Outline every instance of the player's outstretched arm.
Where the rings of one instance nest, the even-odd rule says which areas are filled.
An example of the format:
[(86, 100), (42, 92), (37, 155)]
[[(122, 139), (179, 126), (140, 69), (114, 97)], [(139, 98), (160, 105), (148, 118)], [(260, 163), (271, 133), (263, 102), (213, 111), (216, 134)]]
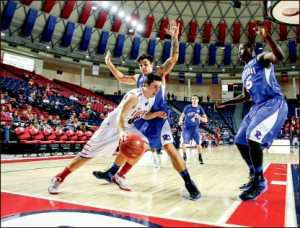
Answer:
[(239, 95), (236, 97), (234, 99), (219, 103), (220, 102), (215, 103), (214, 107), (215, 111), (220, 108), (224, 108), (226, 106), (231, 105), (235, 105), (246, 102), (247, 101), (251, 99), (249, 98), (251, 98), (249, 93), (245, 88), (244, 86), (244, 93)]
[(166, 33), (171, 36), (172, 41), (171, 56), (171, 57), (167, 59), (163, 65), (156, 70), (156, 74), (162, 76), (164, 76), (168, 74), (174, 67), (174, 66), (178, 60), (179, 54), (178, 34), (179, 32), (179, 24), (177, 25), (176, 21), (172, 20), (170, 23), (170, 27), (169, 29), (165, 29)]
[(116, 68), (114, 64), (111, 61), (111, 54), (109, 50), (108, 50), (105, 57), (105, 62), (110, 70), (111, 72), (119, 82), (130, 85), (136, 85), (136, 80), (135, 76), (126, 76)]
[(269, 61), (275, 63), (277, 63), (283, 60), (284, 56), (284, 54), (282, 50), (276, 41), (275, 42), (267, 29), (263, 24), (258, 22), (256, 28), (254, 28), (258, 36), (259, 36), (263, 37), (270, 47), (272, 52), (263, 52), (259, 58), (263, 58), (261, 60)]

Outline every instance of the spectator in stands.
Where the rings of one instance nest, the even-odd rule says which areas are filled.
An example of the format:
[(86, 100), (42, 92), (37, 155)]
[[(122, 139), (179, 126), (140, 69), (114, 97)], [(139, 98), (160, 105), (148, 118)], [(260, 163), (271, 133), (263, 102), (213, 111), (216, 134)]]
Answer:
[(50, 104), (50, 103), (49, 99), (47, 95), (44, 95), (42, 99), (42, 102), (45, 104)]
[(7, 101), (4, 97), (4, 94), (1, 94), (1, 104), (3, 104), (7, 103)]
[(173, 101), (175, 99), (175, 95), (172, 93), (171, 97)]
[(207, 98), (207, 102), (211, 101), (210, 100), (210, 95), (208, 93)]
[(21, 107), (23, 107), (26, 103), (26, 99), (22, 96), (24, 95), (19, 95), (18, 99), (17, 103), (18, 102)]
[(14, 111), (11, 117), (12, 129), (14, 129), (21, 126), (21, 122), (20, 118), (18, 114), (18, 111)]
[(167, 95), (167, 99), (170, 100), (170, 93), (168, 91)]
[(61, 124), (60, 116), (58, 115), (56, 115), (54, 120), (52, 121), (52, 125), (55, 126), (57, 126), (60, 122)]
[(32, 129), (35, 129), (40, 130), (40, 126), (38, 122), (38, 119), (33, 119), (33, 120), (30, 125), (31, 130)]
[(27, 98), (28, 103), (32, 105), (35, 104), (35, 94), (33, 93), (31, 93)]
[(89, 101), (91, 100), (87, 101), (86, 106), (87, 109), (91, 109), (92, 105), (91, 101)]
[(10, 141), (10, 130), (12, 126), (11, 120), (10, 117), (8, 117), (5, 113), (5, 111), (1, 110), (1, 133), (4, 132), (5, 137), (5, 141), (9, 143)]
[(11, 103), (10, 103), (13, 109), (14, 108), (20, 108), (20, 104), (17, 102), (15, 98), (11, 98), (11, 102), (10, 100)]
[(40, 125), (40, 129), (43, 131), (47, 129), (51, 130), (52, 129), (48, 122), (46, 121), (48, 120), (44, 120)]
[(21, 122), (26, 123), (30, 121), (30, 117), (26, 110), (23, 110), (23, 112), (21, 116), (20, 117)]
[(76, 95), (77, 94), (73, 95), (71, 94), (69, 98), (70, 100), (75, 101), (79, 101)]

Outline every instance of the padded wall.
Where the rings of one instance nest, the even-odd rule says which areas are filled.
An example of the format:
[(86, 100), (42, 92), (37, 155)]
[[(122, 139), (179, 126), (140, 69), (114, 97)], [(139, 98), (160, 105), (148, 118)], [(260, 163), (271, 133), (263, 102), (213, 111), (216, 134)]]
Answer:
[(240, 39), (241, 23), (239, 22), (235, 22), (233, 26), (233, 44), (237, 44), (240, 43)]
[(165, 41), (164, 45), (163, 56), (163, 62), (165, 62), (169, 57), (170, 59), (171, 45), (171, 41)]
[(216, 63), (216, 45), (214, 44), (210, 44), (209, 49), (209, 65), (215, 65)]
[(46, 25), (43, 32), (42, 37), (41, 36), (42, 41), (47, 42), (51, 41), (53, 33), (54, 33), (54, 30), (56, 25), (57, 17), (56, 17), (52, 15), (49, 16), (49, 17)]
[(96, 24), (96, 28), (98, 28), (102, 29), (106, 21), (107, 16), (107, 12), (103, 11), (102, 10), (99, 14), (98, 19)]
[(147, 38), (149, 38), (153, 28), (154, 21), (154, 17), (152, 16), (148, 16), (145, 23), (145, 31), (143, 36)]
[(198, 65), (200, 64), (201, 48), (201, 44), (199, 43), (195, 43), (194, 49), (193, 62), (194, 65)]
[(117, 42), (114, 54), (115, 57), (121, 57), (124, 45), (125, 39), (125, 35), (121, 34), (119, 34), (117, 40)]
[(156, 40), (154, 39), (150, 39), (149, 42), (148, 50), (148, 54), (152, 56), (153, 57), (154, 57), (156, 44)]
[(1, 16), (1, 30), (5, 30), (8, 29), (13, 17), (17, 6), (17, 2), (9, 1), (6, 5), (4, 10)]
[(188, 38), (188, 42), (195, 42), (196, 35), (197, 31), (197, 21), (192, 21), (190, 22), (189, 33)]
[(179, 54), (178, 63), (181, 64), (185, 63), (186, 46), (186, 43), (185, 42), (181, 42), (179, 45)]
[(75, 4), (76, 2), (77, 1), (73, 1), (67, 0), (66, 4), (65, 4), (64, 8), (61, 13), (60, 17), (66, 19), (68, 19), (72, 12)]
[(64, 33), (61, 44), (64, 47), (68, 47), (70, 45), (74, 31), (75, 27), (75, 23), (73, 23), (69, 21), (68, 21), (65, 32)]
[(86, 51), (88, 48), (91, 38), (92, 32), (92, 28), (87, 26), (86, 25), (84, 32), (81, 42), (80, 47), (81, 50)]
[(165, 30), (168, 26), (169, 22), (169, 19), (165, 18), (161, 20), (161, 25), (159, 35), (160, 39), (163, 40), (165, 39), (165, 34), (166, 36)]
[(134, 37), (134, 38), (131, 54), (131, 59), (136, 59), (138, 57), (140, 46), (141, 38), (139, 37)]
[(34, 27), (34, 23), (35, 24), (38, 12), (37, 10), (30, 8), (28, 12), (27, 16), (24, 23), (23, 22), (21, 33), (24, 36), (29, 36), (31, 34)]
[(99, 43), (97, 50), (98, 53), (100, 54), (104, 54), (106, 50), (106, 48), (108, 41), (109, 33), (108, 31), (102, 30), (102, 31)]
[(296, 62), (297, 57), (296, 56), (296, 41), (294, 40), (289, 40), (289, 58), (291, 63)]
[(44, 4), (42, 8), (42, 12), (43, 11), (47, 13), (49, 13), (52, 9), (54, 6), (56, 2), (57, 1), (51, 0), (45, 0)]
[(88, 1), (86, 1), (85, 4), (84, 8), (78, 21), (78, 23), (85, 24), (87, 21), (89, 17), (92, 10), (92, 2)]
[(224, 59), (224, 65), (230, 65), (231, 61), (231, 44), (227, 43), (229, 44), (225, 44), (225, 48)]
[(203, 39), (203, 43), (208, 43), (210, 42), (210, 38), (212, 29), (212, 23), (210, 22), (206, 22), (204, 25), (204, 30)]

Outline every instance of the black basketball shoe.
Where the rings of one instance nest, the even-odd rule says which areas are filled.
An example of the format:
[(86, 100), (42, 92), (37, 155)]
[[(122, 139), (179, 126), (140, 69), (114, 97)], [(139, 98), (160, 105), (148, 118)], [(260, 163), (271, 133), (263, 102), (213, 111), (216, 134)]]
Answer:
[(93, 174), (96, 178), (105, 180), (111, 183), (113, 182), (113, 177), (110, 177), (108, 173), (108, 171), (103, 172), (99, 171), (93, 171)]
[(250, 201), (255, 200), (263, 193), (268, 189), (267, 181), (265, 180), (263, 181), (254, 181), (254, 182), (250, 188), (239, 195), (239, 198), (243, 201)]
[(249, 189), (250, 189), (250, 188), (253, 184), (254, 180), (254, 177), (253, 176), (249, 176), (249, 181), (247, 183), (243, 184), (240, 186), (239, 187), (239, 188), (241, 191), (245, 191)]
[(202, 156), (202, 154), (199, 154), (199, 162), (200, 164), (204, 164)]
[(201, 196), (201, 194), (194, 182), (193, 181), (189, 183), (185, 183), (186, 188), (188, 191), (190, 195), (190, 199), (193, 200), (198, 200)]

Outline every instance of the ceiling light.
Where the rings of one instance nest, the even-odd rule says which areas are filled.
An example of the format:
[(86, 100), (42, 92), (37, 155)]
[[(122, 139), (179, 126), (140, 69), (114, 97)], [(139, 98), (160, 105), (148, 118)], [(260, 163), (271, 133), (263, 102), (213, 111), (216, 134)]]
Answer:
[(128, 22), (132, 19), (131, 18), (130, 16), (126, 16), (125, 21)]
[(102, 3), (101, 1), (101, 4), (103, 8), (107, 8), (109, 4), (107, 1), (103, 1)]
[(131, 24), (133, 27), (137, 26), (137, 24), (138, 24), (136, 20), (133, 20)]
[(95, 6), (90, 7), (93, 9), (91, 10), (96, 10), (98, 8)]
[(117, 7), (116, 6), (112, 6), (111, 11), (113, 13), (115, 13), (117, 11)]
[(141, 32), (143, 30), (143, 26), (140, 24), (138, 24), (137, 27), (137, 31)]
[(122, 11), (119, 11), (119, 14), (118, 14), (120, 18), (123, 18), (125, 14), (124, 11), (120, 10)]

